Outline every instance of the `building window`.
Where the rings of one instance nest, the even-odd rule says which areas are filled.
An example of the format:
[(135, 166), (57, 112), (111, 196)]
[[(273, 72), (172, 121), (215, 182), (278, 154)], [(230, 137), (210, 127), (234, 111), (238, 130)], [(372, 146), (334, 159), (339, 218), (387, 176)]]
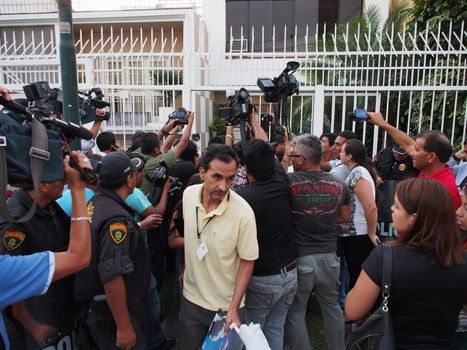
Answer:
[[(342, 23), (361, 14), (362, 0), (226, 0), (226, 51), (239, 52), (263, 51), (270, 52), (274, 51), (278, 52), (299, 50), (304, 50), (306, 30), (308, 24), (308, 36), (315, 36), (316, 24), (321, 35), (325, 23), (328, 28), (336, 23)], [(293, 39), (297, 33), (297, 42)]]

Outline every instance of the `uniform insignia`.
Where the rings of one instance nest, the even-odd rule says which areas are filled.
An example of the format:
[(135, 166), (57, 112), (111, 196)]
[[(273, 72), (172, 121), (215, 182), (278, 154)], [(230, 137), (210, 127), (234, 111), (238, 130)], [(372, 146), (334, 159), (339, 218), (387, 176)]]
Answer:
[(9, 251), (15, 250), (16, 249), (21, 245), (25, 238), (25, 234), (19, 231), (5, 231), (4, 238), (4, 244), (5, 248)]
[(406, 165), (402, 163), (401, 163), (398, 168), (400, 172), (401, 171), (402, 172), (406, 170)]
[(91, 201), (90, 201), (87, 206), (87, 211), (88, 217), (92, 219), (94, 212), (94, 203)]
[(127, 235), (127, 231), (128, 231), (127, 227), (125, 224), (113, 223), (115, 224), (110, 224), (109, 231), (111, 237), (114, 242), (118, 244), (122, 243), (125, 239)]

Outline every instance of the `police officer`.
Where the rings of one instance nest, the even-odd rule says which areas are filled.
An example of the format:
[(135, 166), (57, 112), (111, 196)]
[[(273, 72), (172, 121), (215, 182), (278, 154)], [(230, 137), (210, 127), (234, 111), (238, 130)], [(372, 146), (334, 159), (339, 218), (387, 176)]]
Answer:
[[(0, 245), (0, 254), (19, 255), (27, 255), (44, 251), (61, 252), (66, 251), (69, 243), (70, 219), (54, 201), (61, 196), (64, 185), (64, 172), (45, 171), (37, 195), (31, 186), (18, 189), (8, 202), (8, 210), (13, 218), (18, 219), (24, 215), (35, 202), (37, 202), (37, 211), (29, 222), (19, 224), (9, 223), (0, 217), (0, 240), (4, 243)], [(52, 284), (46, 294), (30, 298), (22, 302), (16, 303), (6, 310), (6, 324), (12, 348), (17, 350), (41, 348), (48, 345), (56, 344), (61, 338), (68, 337), (73, 329), (75, 319), (79, 313), (79, 308), (73, 299), (73, 277), (67, 277)], [(79, 160), (89, 162), (87, 158), (80, 153)]]
[(125, 202), (126, 197), (132, 192), (136, 184), (136, 163), (140, 162), (137, 158), (130, 160), (127, 155), (121, 152), (112, 152), (103, 158), (99, 179), (100, 189), (89, 202), (88, 209), (92, 218), (91, 229), (93, 240), (92, 258), (90, 267), (77, 274), (75, 290), (75, 296), (78, 301), (89, 303), (86, 322), (89, 328), (89, 334), (98, 349), (145, 349), (144, 325), (146, 314), (146, 302), (150, 273), (149, 257), (145, 246), (143, 234), (133, 219), (132, 211)]
[(400, 181), (410, 177), (415, 177), (418, 175), (419, 171), (413, 167), (412, 158), (400, 146), (396, 145), (393, 147), (387, 147), (377, 154), (374, 160), (378, 173), (382, 180), (393, 180)]
[(374, 160), (375, 166), (379, 174), (378, 189), (382, 193), (378, 205), (378, 226), (379, 234), (385, 239), (392, 239), (396, 234), (392, 226), (392, 214), (391, 207), (394, 202), (394, 196), (396, 187), (399, 182), (410, 177), (416, 177), (419, 172), (413, 165), (412, 158), (406, 153), (404, 149), (397, 145), (393, 147), (387, 147), (377, 154)]

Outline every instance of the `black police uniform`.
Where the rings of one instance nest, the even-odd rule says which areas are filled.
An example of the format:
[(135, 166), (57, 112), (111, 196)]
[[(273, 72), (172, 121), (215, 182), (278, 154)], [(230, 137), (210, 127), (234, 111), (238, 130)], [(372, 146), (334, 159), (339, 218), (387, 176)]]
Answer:
[(406, 179), (410, 177), (416, 177), (418, 174), (418, 170), (413, 167), (412, 157), (407, 157), (405, 160), (401, 161), (396, 160), (392, 151), (392, 147), (387, 147), (380, 152), (377, 156), (375, 160), (375, 164), (379, 174), (383, 180), (391, 180), (400, 181)]
[(146, 315), (146, 301), (150, 275), (149, 256), (145, 245), (143, 233), (132, 217), (132, 210), (116, 192), (108, 190), (99, 190), (88, 204), (88, 211), (92, 219), (91, 227), (92, 237), (92, 254), (90, 267), (76, 274), (75, 295), (76, 300), (89, 305), (86, 321), (92, 340), (99, 349), (116, 349), (116, 326), (105, 299), (104, 285), (117, 275), (123, 275), (126, 291), (128, 309), (137, 335), (137, 349), (145, 349), (145, 342), (143, 333)]
[[(25, 332), (20, 322), (12, 316), (10, 309), (7, 313), (6, 322), (12, 349), (35, 349), (43, 346), (47, 343), (56, 343), (60, 338), (73, 330), (75, 321), (80, 309), (73, 299), (73, 277), (67, 277), (51, 284), (46, 294), (27, 299), (24, 304), (31, 317), (43, 327), (47, 325), (50, 329), (47, 333), (47, 337), (40, 337), (36, 334), (37, 339), (42, 339), (39, 345), (29, 332)], [(0, 250), (1, 254), (18, 255), (25, 255), (48, 250), (55, 252), (66, 251), (69, 241), (69, 233), (70, 227), (69, 218), (57, 204), (54, 200), (44, 208), (38, 208), (34, 216), (29, 222), (22, 224), (10, 224), (3, 219), (0, 220), (0, 228), (3, 241)], [(23, 189), (16, 191), (8, 203), (9, 211), (13, 218), (21, 218), (32, 205), (33, 201)]]
[(407, 157), (402, 161), (396, 160), (392, 151), (393, 147), (388, 147), (379, 152), (375, 160), (375, 165), (379, 174), (384, 182), (379, 187), (381, 195), (378, 205), (378, 216), (379, 228), (380, 234), (384, 237), (393, 238), (394, 232), (391, 224), (392, 222), (392, 214), (391, 207), (394, 202), (394, 196), (397, 184), (401, 181), (408, 178), (417, 176), (419, 171), (413, 167), (412, 157)]

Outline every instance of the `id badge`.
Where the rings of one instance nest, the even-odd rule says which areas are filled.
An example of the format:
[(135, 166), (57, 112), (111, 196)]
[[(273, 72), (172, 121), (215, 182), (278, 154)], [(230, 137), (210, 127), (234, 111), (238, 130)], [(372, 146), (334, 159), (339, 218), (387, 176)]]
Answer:
[(202, 261), (205, 256), (207, 255), (208, 251), (206, 244), (203, 242), (201, 242), (197, 248), (196, 253), (197, 257), (199, 261)]

